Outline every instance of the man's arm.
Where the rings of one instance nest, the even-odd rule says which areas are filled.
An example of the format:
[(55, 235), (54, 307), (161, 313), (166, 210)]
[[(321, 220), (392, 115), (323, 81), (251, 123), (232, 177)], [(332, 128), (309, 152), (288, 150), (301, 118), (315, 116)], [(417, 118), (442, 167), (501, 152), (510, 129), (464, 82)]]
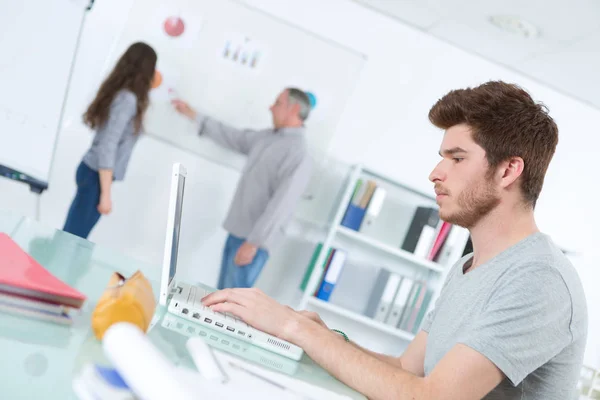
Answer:
[(421, 348), (426, 338), (426, 333), (420, 332), (411, 344), (411, 349), (399, 359), (399, 363), (390, 362), (389, 358), (381, 359), (380, 355), (366, 352), (339, 339), (336, 334), (310, 322), (298, 321), (295, 329), (290, 329), (291, 335), (282, 338), (298, 345), (317, 363), (338, 379), (371, 399), (440, 399), (481, 399), (504, 379), (503, 374), (492, 362), (477, 352), (463, 345), (456, 345), (440, 362), (428, 377), (423, 377), (423, 364), (417, 365), (411, 364), (421, 358), (410, 353), (425, 354)]
[(424, 331), (420, 331), (410, 343), (408, 347), (400, 357), (395, 357), (371, 351), (352, 342), (348, 342), (358, 349), (379, 360), (417, 376), (422, 377), (424, 376), (424, 362), (427, 339), (427, 333)]
[(223, 123), (217, 120), (202, 114), (193, 109), (186, 103), (180, 100), (173, 100), (172, 102), (178, 112), (199, 123), (199, 134), (210, 138), (221, 146), (242, 154), (247, 155), (250, 151), (253, 142), (264, 133), (258, 131), (238, 129)]
[(196, 120), (200, 126), (199, 133), (201, 135), (207, 136), (220, 145), (229, 149), (245, 155), (249, 154), (253, 142), (260, 136), (260, 132), (249, 130), (241, 130), (228, 125), (210, 117), (198, 114)]
[[(396, 357), (374, 352), (359, 345), (351, 341), (349, 343), (364, 352), (382, 361), (405, 370), (406, 371), (418, 376), (424, 376), (424, 360), (428, 333), (424, 331), (420, 331), (412, 341), (400, 357)], [(317, 313), (303, 310), (298, 313), (316, 322), (325, 328), (329, 329)], [(340, 340), (345, 340), (341, 335)]]
[[(401, 400), (430, 399), (454, 399), (469, 400), (481, 399), (504, 379), (502, 372), (489, 360), (479, 353), (464, 345), (459, 344), (453, 347), (439, 363), (429, 376), (424, 377), (416, 375), (366, 352), (340, 339), (338, 334), (287, 307), (281, 305), (257, 289), (227, 289), (210, 294), (203, 299), (203, 303), (218, 312), (229, 312), (237, 316), (253, 327), (282, 338), (301, 347), (311, 358), (338, 379), (371, 399), (387, 399), (392, 398)], [(423, 352), (422, 345), (427, 336), (421, 335), (411, 351)]]

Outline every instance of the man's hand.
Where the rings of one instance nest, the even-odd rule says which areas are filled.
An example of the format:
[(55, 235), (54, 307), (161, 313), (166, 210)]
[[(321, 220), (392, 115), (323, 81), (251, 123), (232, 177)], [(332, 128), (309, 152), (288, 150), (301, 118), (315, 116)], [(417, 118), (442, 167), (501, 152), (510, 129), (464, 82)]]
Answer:
[(211, 293), (202, 299), (202, 303), (216, 312), (230, 313), (240, 318), (248, 324), (253, 327), (293, 343), (293, 335), (302, 320), (310, 324), (315, 324), (314, 321), (290, 308), (279, 303), (265, 294), (260, 289), (254, 288), (237, 288), (235, 289), (226, 289)]
[(101, 194), (99, 203), (97, 207), (98, 212), (103, 215), (107, 215), (111, 212), (112, 208), (112, 202), (110, 196), (111, 195), (102, 195)]
[(242, 267), (247, 265), (251, 263), (256, 255), (258, 247), (251, 244), (245, 241), (238, 250), (234, 259), (234, 263), (238, 266)]
[(196, 111), (190, 107), (187, 103), (183, 101), (178, 99), (175, 99), (171, 101), (177, 111), (183, 115), (184, 115), (192, 120), (195, 120), (197, 115)]
[(310, 311), (302, 310), (303, 311), (298, 311), (298, 314), (308, 318), (313, 321), (317, 323), (323, 327), (328, 329), (327, 325), (324, 322), (321, 318), (318, 313)]

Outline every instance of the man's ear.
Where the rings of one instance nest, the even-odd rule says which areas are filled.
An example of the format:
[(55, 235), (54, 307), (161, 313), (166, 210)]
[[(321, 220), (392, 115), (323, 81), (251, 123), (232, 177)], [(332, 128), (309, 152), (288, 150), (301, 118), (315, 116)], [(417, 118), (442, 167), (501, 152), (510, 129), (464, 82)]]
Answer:
[(522, 174), (524, 169), (524, 160), (520, 157), (511, 157), (510, 159), (502, 163), (501, 171), (502, 173), (502, 186), (507, 187), (514, 183)]
[(299, 103), (294, 103), (291, 105), (291, 109), (294, 114), (299, 116), (300, 114), (301, 108)]

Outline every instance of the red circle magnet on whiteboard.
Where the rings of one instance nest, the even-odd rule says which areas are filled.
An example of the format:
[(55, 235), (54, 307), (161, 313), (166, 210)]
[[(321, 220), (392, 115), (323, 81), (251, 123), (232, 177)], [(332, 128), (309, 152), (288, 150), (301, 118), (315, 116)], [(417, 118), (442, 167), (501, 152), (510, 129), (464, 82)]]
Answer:
[(180, 36), (184, 31), (185, 25), (183, 20), (179, 17), (170, 17), (165, 20), (164, 25), (164, 29), (167, 35), (174, 37)]

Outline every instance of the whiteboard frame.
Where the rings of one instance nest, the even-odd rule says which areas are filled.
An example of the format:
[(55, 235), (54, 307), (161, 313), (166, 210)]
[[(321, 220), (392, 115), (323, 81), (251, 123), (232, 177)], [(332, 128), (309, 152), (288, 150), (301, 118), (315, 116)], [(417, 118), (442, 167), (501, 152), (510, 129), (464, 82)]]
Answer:
[[(50, 166), (48, 170), (48, 182), (46, 182), (17, 170), (7, 165), (0, 164), (0, 176), (11, 180), (29, 185), (31, 191), (39, 195), (49, 187), (49, 182), (52, 172), (54, 160), (63, 123), (67, 101), (69, 91), (80, 45), (82, 33), (85, 25), (86, 18), (89, 12), (93, 7), (94, 0), (89, 0), (88, 4), (84, 9), (79, 27), (75, 44), (75, 48), (69, 69), (69, 72), (61, 106), (56, 134), (50, 160)], [(36, 207), (36, 219), (39, 219), (39, 197)]]

